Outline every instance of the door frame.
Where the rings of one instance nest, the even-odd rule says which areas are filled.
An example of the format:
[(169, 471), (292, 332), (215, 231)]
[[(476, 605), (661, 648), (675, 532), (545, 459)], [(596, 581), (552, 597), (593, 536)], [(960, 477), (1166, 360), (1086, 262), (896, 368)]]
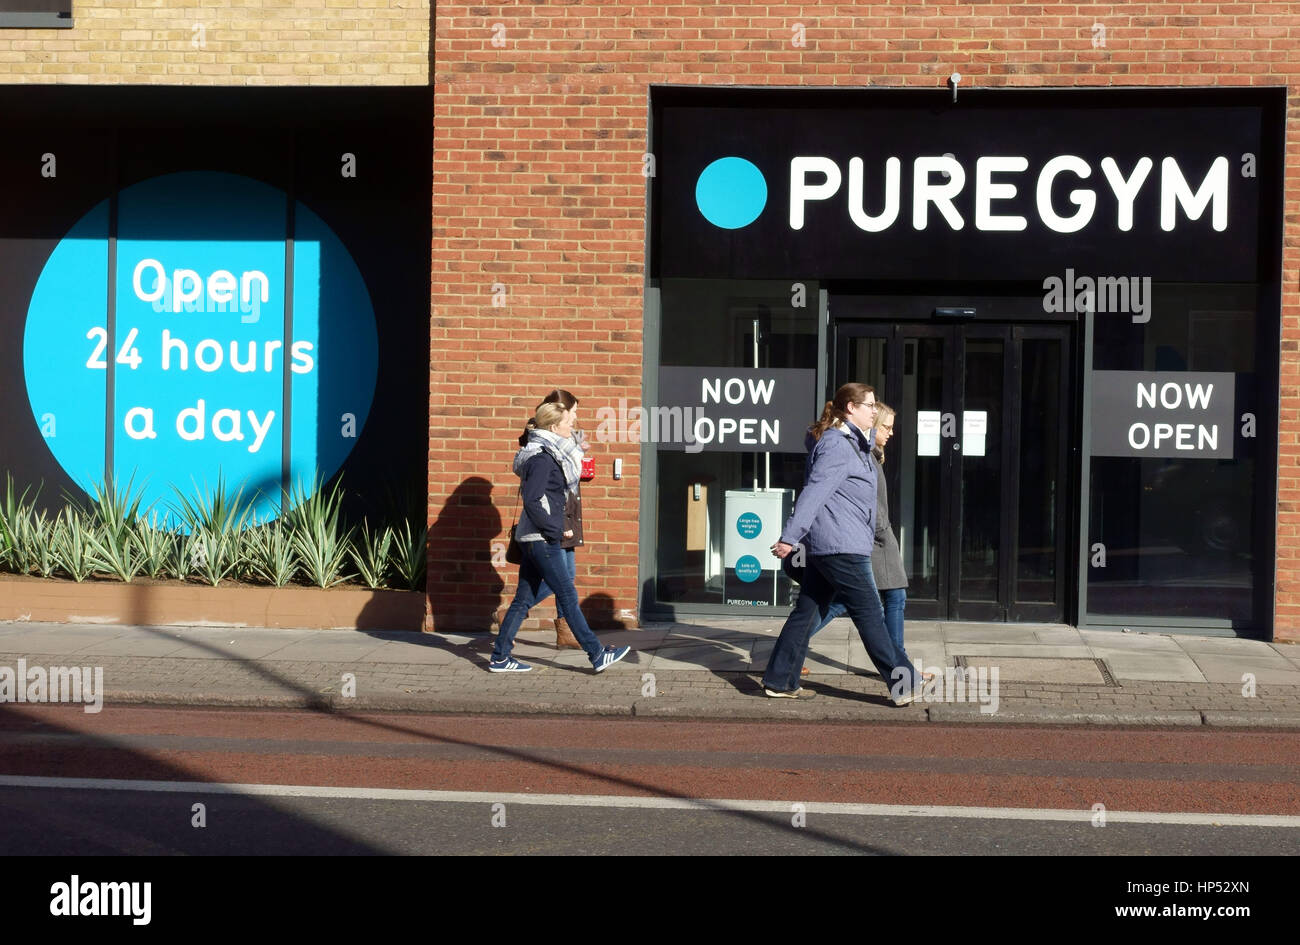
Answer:
[[(1061, 427), (1057, 443), (1061, 501), (1056, 504), (1056, 604), (1017, 601), (1018, 554), (1000, 554), (998, 570), (998, 601), (960, 601), (961, 530), (958, 449), (944, 449), (940, 473), (947, 485), (940, 495), (940, 524), (957, 537), (942, 551), (945, 565), (936, 577), (936, 600), (914, 600), (908, 610), (921, 619), (1015, 622), (1078, 623), (1078, 534), (1081, 469), (1080, 464), (1081, 341), (1075, 318), (1046, 317), (1040, 297), (838, 296), (832, 293), (833, 316), (827, 334), (829, 354), (825, 379), (826, 399), (832, 398), (834, 381), (848, 369), (848, 351), (841, 338), (869, 336), (883, 338), (889, 343), (885, 368), (891, 387), (902, 388), (903, 337), (945, 337), (942, 401), (960, 417), (964, 411), (964, 376), (967, 338), (998, 338), (1005, 342), (1003, 362), (1002, 512), (1000, 530), (1006, 547), (1019, 552), (1020, 528), (1019, 492), (1023, 341), (1058, 337), (1063, 345), (1060, 378)], [(935, 318), (935, 310), (944, 307), (975, 308), (976, 318)], [(891, 495), (901, 495), (896, 474), (890, 478)], [(886, 401), (899, 390), (881, 392)]]

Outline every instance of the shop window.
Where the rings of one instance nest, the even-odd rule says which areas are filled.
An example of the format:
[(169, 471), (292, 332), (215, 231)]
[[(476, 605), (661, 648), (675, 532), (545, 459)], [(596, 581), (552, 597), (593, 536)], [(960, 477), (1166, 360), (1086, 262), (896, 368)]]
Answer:
[[(1257, 554), (1258, 540), (1271, 523), (1256, 520), (1257, 495), (1270, 486), (1271, 464), (1257, 456), (1255, 419), (1261, 394), (1256, 372), (1260, 333), (1278, 328), (1259, 311), (1255, 286), (1155, 285), (1149, 321), (1140, 324), (1125, 316), (1095, 315), (1093, 372), (1092, 455), (1089, 461), (1087, 608), (1090, 615), (1229, 620), (1239, 626), (1253, 625), (1259, 566), (1271, 566)], [(1098, 410), (1100, 383), (1122, 385), (1115, 409)]]
[(674, 442), (660, 430), (653, 437), (658, 462), (655, 597), (660, 603), (788, 606), (792, 589), (772, 557), (761, 552), (775, 541), (804, 478), (804, 436), (818, 409), (815, 380), (818, 358), (818, 284), (714, 280), (665, 280), (661, 289), (660, 400), (678, 405), (691, 392), (672, 387), (677, 377), (704, 390), (702, 396), (685, 405), (683, 430), (696, 442)]
[(0, 0), (0, 28), (73, 28), (72, 10), (72, 0)]

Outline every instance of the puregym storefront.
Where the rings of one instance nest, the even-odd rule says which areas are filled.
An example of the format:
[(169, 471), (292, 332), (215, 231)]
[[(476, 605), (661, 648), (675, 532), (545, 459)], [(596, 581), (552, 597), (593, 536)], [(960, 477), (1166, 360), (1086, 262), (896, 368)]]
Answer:
[(893, 518), (910, 576), (908, 615), (914, 618), (1167, 627), (1268, 636), (1272, 626), (1276, 513), (1283, 90), (978, 90), (959, 93), (904, 90), (715, 90), (659, 88), (652, 93), (653, 165), (643, 413), (642, 578), (644, 614), (784, 613), (792, 593), (767, 553), (802, 485), (805, 429), (839, 383), (866, 381), (899, 412), (885, 467)]

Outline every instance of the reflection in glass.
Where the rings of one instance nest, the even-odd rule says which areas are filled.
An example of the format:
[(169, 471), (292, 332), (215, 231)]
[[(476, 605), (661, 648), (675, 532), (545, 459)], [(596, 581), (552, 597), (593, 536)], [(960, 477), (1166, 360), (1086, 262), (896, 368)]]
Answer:
[(1062, 360), (1061, 342), (1056, 339), (1025, 339), (1022, 343), (1021, 402), (1019, 458), (1019, 531), (1016, 594), (1017, 601), (1054, 603), (1057, 599), (1057, 504), (1060, 491), (1059, 442), (1069, 432), (1060, 428), (1068, 423), (1060, 399)]
[[(1002, 472), (1002, 400), (1004, 345), (1001, 339), (969, 339), (966, 343), (964, 404), (960, 435), (962, 533), (959, 599), (967, 601), (998, 601)], [(979, 437), (971, 433), (981, 425), (985, 427), (983, 446), (977, 446)]]
[[(1092, 614), (1224, 619), (1246, 626), (1259, 623), (1253, 607), (1257, 564), (1269, 566), (1254, 555), (1257, 528), (1253, 513), (1262, 478), (1272, 475), (1272, 463), (1256, 462), (1256, 439), (1236, 427), (1226, 432), (1233, 442), (1233, 459), (1094, 457), (1089, 461), (1090, 500), (1086, 522), (1091, 556), (1087, 570), (1087, 609)], [(1094, 369), (1235, 373), (1234, 412), (1238, 419), (1257, 410), (1256, 352), (1258, 335), (1277, 323), (1257, 312), (1257, 290), (1255, 286), (1157, 285), (1153, 294), (1154, 309), (1148, 324), (1132, 324), (1129, 319), (1099, 318), (1095, 322)], [(1093, 429), (1111, 418), (1092, 415)]]
[[(655, 599), (662, 602), (724, 604), (725, 494), (731, 490), (802, 489), (806, 453), (720, 452), (685, 452), (679, 445), (663, 444), (657, 448), (657, 495)], [(788, 281), (664, 280), (661, 290), (660, 364), (674, 366), (760, 367), (812, 369), (818, 364), (817, 283), (805, 280), (797, 308)], [(790, 583), (781, 576), (778, 605), (789, 605)], [(814, 423), (816, 404), (808, 404), (808, 425)]]
[(900, 547), (909, 579), (908, 598), (921, 600), (938, 600), (939, 555), (946, 545), (940, 532), (941, 498), (941, 459), (937, 449), (918, 448), (917, 416), (920, 411), (942, 412), (944, 342), (940, 337), (908, 338), (903, 343), (902, 403), (898, 405), (897, 432), (889, 447), (891, 463), (898, 462), (900, 471), (897, 501), (891, 496), (891, 513), (897, 525)]

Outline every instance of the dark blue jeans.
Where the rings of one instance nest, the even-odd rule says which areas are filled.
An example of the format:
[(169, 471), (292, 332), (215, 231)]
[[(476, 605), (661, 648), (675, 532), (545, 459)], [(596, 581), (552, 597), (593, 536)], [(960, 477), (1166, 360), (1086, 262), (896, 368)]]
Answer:
[(813, 629), (825, 621), (837, 596), (853, 620), (871, 661), (890, 688), (899, 677), (893, 672), (898, 668), (908, 674), (901, 679), (911, 681), (912, 667), (899, 654), (885, 626), (883, 609), (870, 566), (870, 556), (843, 554), (837, 555), (809, 556), (809, 562), (796, 606), (784, 625), (770, 658), (763, 679), (764, 686), (770, 690), (790, 692), (799, 689), (799, 678)]
[[(908, 663), (912, 662), (905, 649), (903, 631), (906, 600), (906, 588), (901, 588), (879, 590), (883, 607), (885, 624), (890, 637), (898, 652), (899, 657)], [(847, 613), (847, 606), (836, 596), (825, 615), (813, 630), (810, 636), (814, 635), (826, 626), (830, 621)]]
[(556, 593), (557, 605), (583, 649), (594, 663), (604, 648), (587, 623), (579, 607), (578, 596), (568, 569), (569, 554), (556, 543), (542, 541), (520, 542), (523, 553), (517, 592), (502, 622), (492, 655), (492, 661), (500, 661), (510, 655), (517, 632), (532, 606), (552, 592)]

